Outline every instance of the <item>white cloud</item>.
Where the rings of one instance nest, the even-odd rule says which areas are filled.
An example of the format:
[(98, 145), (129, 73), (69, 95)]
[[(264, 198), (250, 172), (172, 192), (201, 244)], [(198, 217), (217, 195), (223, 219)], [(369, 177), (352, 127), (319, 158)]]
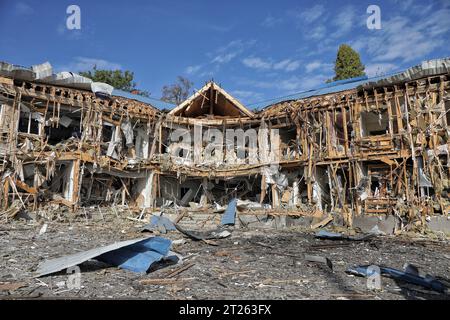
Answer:
[(188, 66), (185, 70), (186, 73), (189, 74), (195, 74), (203, 67), (200, 65), (196, 65), (192, 66)]
[(306, 90), (313, 89), (325, 83), (325, 81), (331, 77), (324, 74), (319, 74), (311, 76), (298, 76), (294, 75), (287, 78), (279, 77), (276, 81), (258, 80), (260, 81), (251, 80), (247, 80), (241, 81), (241, 84), (261, 89), (274, 89), (280, 92), (280, 95), (286, 95), (301, 92)]
[(198, 73), (198, 77), (203, 78), (210, 78), (212, 79), (215, 73), (216, 71), (217, 73), (217, 69), (213, 69), (215, 70), (206, 70), (202, 72), (199, 75)]
[(365, 66), (365, 72), (369, 78), (370, 77), (379, 76), (384, 75), (389, 72), (394, 70), (397, 69), (397, 65), (396, 65), (392, 63), (376, 63), (372, 64), (369, 64)]
[(387, 62), (399, 60), (405, 63), (421, 58), (426, 55), (431, 53), (435, 50), (448, 45), (448, 39), (450, 36), (450, 8), (442, 8), (434, 11), (432, 15), (427, 15), (416, 17), (395, 16), (387, 20), (382, 22), (382, 29), (372, 31), (368, 37), (360, 37), (351, 43), (354, 48), (358, 50), (365, 49), (374, 62)]
[(261, 69), (265, 70), (273, 68), (272, 67), (272, 63), (267, 61), (264, 61), (263, 59), (256, 57), (249, 57), (242, 60), (242, 61), (244, 65), (250, 68), (257, 69)]
[(315, 21), (324, 14), (325, 10), (324, 6), (319, 4), (298, 13), (298, 17), (301, 21), (306, 23), (309, 24)]
[(319, 61), (316, 60), (306, 64), (305, 67), (306, 72), (309, 73), (317, 70), (321, 70), (321, 72), (328, 72), (332, 71), (333, 65), (334, 64), (328, 63), (323, 63)]
[(414, 0), (394, 0), (393, 2), (396, 4), (397, 8), (401, 9), (403, 11), (407, 11), (412, 7)]
[(313, 89), (319, 86), (319, 85), (324, 84), (327, 79), (327, 77), (321, 74), (308, 77), (291, 76), (290, 78), (279, 81), (277, 84), (278, 89), (283, 91), (287, 94), (304, 91), (306, 90)]
[(262, 93), (254, 92), (256, 91), (239, 90), (235, 90), (231, 92), (232, 95), (236, 97), (240, 100), (246, 100), (255, 101), (260, 100), (262, 99), (264, 95)]
[(355, 20), (356, 16), (356, 12), (354, 7), (349, 5), (345, 7), (337, 14), (332, 23), (336, 26), (337, 30), (331, 35), (331, 37), (338, 38), (348, 33), (354, 26), (357, 22)]
[(120, 64), (108, 61), (103, 59), (84, 57), (75, 57), (73, 61), (66, 65), (58, 68), (57, 69), (62, 71), (66, 71), (77, 72), (91, 70), (95, 65), (97, 69), (118, 70), (123, 69)]
[(326, 27), (323, 25), (319, 25), (315, 27), (308, 30), (304, 34), (306, 38), (314, 40), (320, 40), (324, 38), (326, 36), (327, 32)]
[(221, 63), (219, 64), (230, 62), (232, 59), (238, 55), (238, 52), (229, 52), (231, 53), (226, 53), (217, 55), (211, 62), (214, 63)]
[(280, 70), (288, 72), (294, 71), (299, 68), (301, 62), (297, 60), (285, 59), (278, 62), (273, 62), (270, 60), (265, 60), (261, 58), (257, 57), (247, 57), (242, 60), (242, 63), (246, 66), (250, 68), (262, 70)]
[(292, 61), (291, 59), (286, 59), (274, 64), (273, 65), (273, 69), (276, 70), (284, 70), (290, 72), (290, 71), (294, 71), (299, 68), (300, 64), (301, 63), (297, 60)]
[(271, 15), (269, 15), (263, 20), (264, 21), (260, 24), (264, 27), (270, 28), (276, 26), (274, 25), (278, 24), (282, 22), (282, 19), (280, 18), (276, 18)]
[(214, 56), (210, 62), (220, 64), (227, 63), (229, 62), (239, 55), (248, 48), (254, 45), (257, 42), (254, 40), (252, 40), (245, 42), (241, 40), (233, 40), (224, 46), (220, 47), (211, 54), (211, 52), (207, 55)]
[(249, 40), (245, 41), (238, 39), (231, 41), (224, 45), (212, 51), (205, 54), (209, 61), (200, 65), (193, 65), (187, 66), (184, 70), (186, 74), (193, 75), (199, 78), (211, 77), (219, 71), (222, 65), (230, 62), (240, 55), (246, 50), (256, 44), (256, 40)]

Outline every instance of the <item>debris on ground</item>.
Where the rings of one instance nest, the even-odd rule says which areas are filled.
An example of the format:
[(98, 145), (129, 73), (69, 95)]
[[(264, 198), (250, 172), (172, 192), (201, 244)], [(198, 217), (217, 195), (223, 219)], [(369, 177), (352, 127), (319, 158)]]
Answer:
[(176, 225), (175, 224), (176, 229), (188, 237), (195, 240), (204, 240), (221, 239), (229, 237), (232, 233), (230, 231), (222, 227), (219, 227), (213, 230), (207, 231), (196, 231), (186, 230), (181, 227), (182, 226)]
[(308, 255), (305, 255), (305, 260), (311, 262), (316, 262), (325, 264), (330, 270), (333, 270), (333, 265), (330, 259), (326, 257), (310, 255), (306, 254)]
[(174, 254), (170, 254), (169, 249), (171, 245), (171, 240), (159, 237), (146, 238), (136, 239), (118, 242), (110, 245), (89, 250), (45, 261), (39, 264), (36, 277), (40, 277), (66, 269), (80, 264), (91, 259), (95, 259), (125, 269), (135, 272), (147, 272), (153, 264), (162, 260), (174, 261), (175, 263), (180, 259)]
[(142, 231), (148, 231), (152, 232), (156, 230), (164, 234), (168, 232), (166, 231), (171, 231), (176, 230), (176, 228), (173, 222), (169, 219), (163, 216), (160, 216), (152, 215), (150, 219), (150, 223), (146, 225), (142, 228)]
[[(408, 264), (403, 271), (389, 267), (377, 266), (379, 269), (382, 275), (404, 282), (409, 283), (442, 293), (446, 292), (449, 288), (441, 282), (432, 276), (427, 274), (425, 277), (420, 276), (419, 272), (417, 267)], [(374, 274), (375, 271), (368, 266), (355, 266), (347, 269), (347, 273), (359, 276), (368, 277)]]
[(237, 199), (235, 198), (233, 198), (229, 203), (222, 217), (220, 225), (233, 225), (235, 224), (235, 220), (237, 203)]
[[(0, 284), (11, 284), (23, 282), (25, 286), (7, 286), (0, 294), (1, 298), (50, 298), (54, 297), (79, 298), (210, 299), (235, 299), (236, 295), (244, 299), (336, 299), (340, 297), (351, 299), (446, 299), (450, 297), (436, 291), (424, 290), (420, 292), (415, 288), (406, 288), (390, 278), (383, 276), (382, 291), (372, 291), (367, 288), (366, 278), (349, 276), (345, 273), (348, 265), (369, 265), (373, 260), (378, 265), (386, 265), (401, 270), (404, 263), (413, 262), (425, 273), (433, 274), (437, 280), (445, 284), (444, 278), (450, 279), (450, 271), (446, 255), (450, 255), (448, 240), (432, 240), (428, 238), (392, 237), (380, 237), (375, 241), (340, 241), (317, 239), (308, 228), (303, 229), (291, 228), (280, 230), (269, 229), (261, 230), (235, 228), (230, 236), (216, 241), (219, 246), (210, 246), (201, 241), (191, 241), (178, 232), (170, 232), (164, 237), (172, 241), (173, 248), (169, 249), (168, 256), (178, 255), (184, 258), (175, 265), (172, 261), (153, 264), (148, 273), (137, 273), (97, 260), (96, 256), (105, 252), (98, 252), (85, 256), (89, 250), (104, 248), (116, 242), (145, 240), (135, 222), (112, 215), (103, 210), (105, 220), (95, 221), (82, 219), (72, 223), (50, 222), (46, 234), (36, 237), (43, 224), (27, 221), (13, 221), (0, 230), (8, 235), (0, 238)], [(35, 268), (47, 260), (57, 257), (66, 257), (69, 250), (82, 255), (76, 259), (62, 261), (57, 268), (47, 268), (46, 271), (60, 270), (37, 278)], [(81, 272), (81, 286), (73, 289), (64, 286), (70, 276), (64, 268), (78, 264)], [(321, 257), (320, 262), (307, 261), (307, 255)], [(332, 273), (328, 266), (326, 258), (332, 262)], [(110, 247), (106, 251), (112, 250), (127, 244), (121, 244), (116, 247)]]
[(370, 233), (368, 234), (363, 234), (355, 236), (347, 235), (340, 233), (331, 232), (324, 230), (319, 230), (315, 235), (315, 237), (319, 239), (338, 240), (362, 241), (370, 240), (378, 235)]
[(326, 218), (315, 224), (311, 225), (311, 229), (323, 228), (324, 227), (328, 224), (333, 220), (333, 217), (330, 215), (326, 217)]

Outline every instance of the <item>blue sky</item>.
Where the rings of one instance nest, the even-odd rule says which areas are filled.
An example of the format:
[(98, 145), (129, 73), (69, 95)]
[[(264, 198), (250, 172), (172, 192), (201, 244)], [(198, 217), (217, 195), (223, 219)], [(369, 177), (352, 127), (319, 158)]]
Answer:
[[(347, 43), (359, 51), (369, 76), (401, 70), (419, 63), (423, 60), (450, 56), (450, 0), (430, 1), (401, 0), (371, 1), (229, 1), (81, 1), (77, 0), (65, 1), (0, 0), (0, 60), (25, 66), (49, 61), (57, 71), (84, 71), (96, 64), (98, 68), (116, 68), (133, 71), (139, 88), (150, 91), (153, 98), (160, 98), (162, 85), (173, 83), (179, 74), (193, 80), (195, 90), (212, 78), (249, 107), (255, 103), (317, 87), (333, 76), (333, 63), (339, 43)], [(381, 10), (381, 30), (369, 30), (365, 24), (369, 14), (365, 11), (370, 4), (377, 4)], [(81, 8), (81, 30), (66, 29), (67, 8), (72, 3)]]

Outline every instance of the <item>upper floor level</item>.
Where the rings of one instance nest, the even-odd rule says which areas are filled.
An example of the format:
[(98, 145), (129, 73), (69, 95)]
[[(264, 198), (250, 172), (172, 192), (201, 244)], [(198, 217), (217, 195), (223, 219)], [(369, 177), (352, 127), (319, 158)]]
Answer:
[(0, 79), (0, 152), (4, 157), (16, 156), (32, 158), (52, 155), (56, 157), (81, 157), (85, 160), (124, 169), (145, 166), (157, 166), (165, 170), (219, 170), (241, 169), (234, 174), (248, 174), (248, 169), (275, 162), (287, 165), (307, 163), (313, 159), (316, 163), (353, 159), (363, 160), (404, 157), (426, 150), (437, 152), (447, 146), (450, 121), (450, 58), (428, 62), (392, 76), (373, 79), (348, 80), (274, 103), (258, 112), (249, 109), (214, 82), (209, 82), (185, 101), (167, 112), (160, 110), (162, 105), (151, 100), (128, 94), (107, 93), (101, 85), (87, 87), (74, 81), (44, 80), (5, 71)]

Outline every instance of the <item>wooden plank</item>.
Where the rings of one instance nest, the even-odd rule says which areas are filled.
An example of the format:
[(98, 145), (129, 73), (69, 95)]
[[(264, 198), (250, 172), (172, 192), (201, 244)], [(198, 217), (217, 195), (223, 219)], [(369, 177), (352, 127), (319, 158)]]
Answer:
[(315, 229), (324, 227), (325, 226), (333, 220), (333, 217), (330, 215), (324, 219), (319, 222), (312, 225), (311, 224), (311, 229)]
[(17, 179), (13, 181), (16, 185), (18, 187), (31, 194), (35, 194), (37, 193), (37, 189), (35, 187), (31, 187), (29, 186), (25, 183), (20, 180)]
[(2, 77), (0, 75), (0, 83), (9, 85), (13, 85), (13, 79)]

